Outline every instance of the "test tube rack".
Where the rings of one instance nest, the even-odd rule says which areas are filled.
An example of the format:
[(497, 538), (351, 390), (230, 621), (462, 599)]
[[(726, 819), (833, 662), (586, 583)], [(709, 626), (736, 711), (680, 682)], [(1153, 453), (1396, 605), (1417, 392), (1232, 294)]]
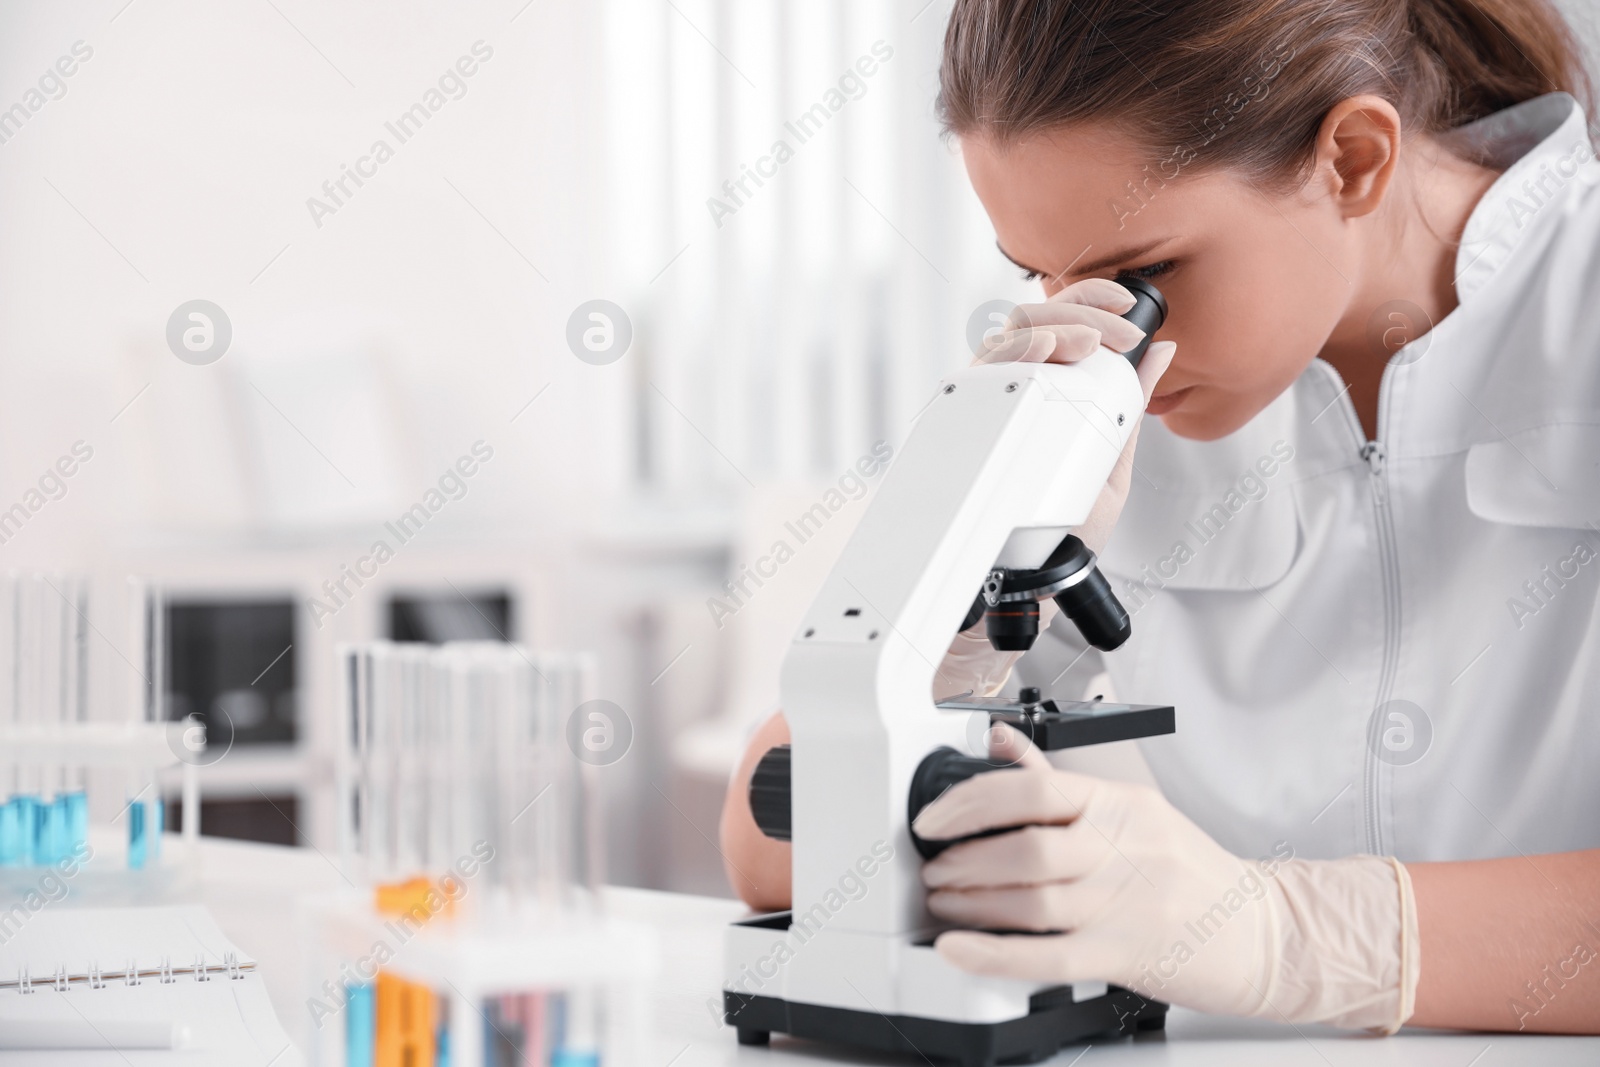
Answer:
[[(182, 850), (177, 857), (161, 856), (158, 862), (133, 870), (114, 853), (106, 854), (105, 846), (113, 837), (91, 834), (91, 843), (97, 846), (94, 856), (71, 878), (72, 891), (99, 902), (117, 898), (148, 899), (152, 893), (168, 892), (195, 872), (198, 862), (199, 790), (197, 766), (181, 758), (191, 724), (155, 722), (70, 722), (64, 723), (0, 724), (0, 772), (14, 769), (71, 766), (91, 769), (118, 770), (138, 775), (181, 767)], [(27, 892), (39, 878), (39, 866), (0, 867), (0, 890), (7, 898)], [(116, 821), (132, 818), (132, 800)], [(160, 794), (146, 799), (148, 803), (160, 805)]]
[[(599, 859), (603, 854), (593, 764), (580, 758), (571, 735), (594, 694), (595, 658), (581, 653), (537, 652), (503, 642), (456, 642), (438, 646), (378, 641), (342, 646), (339, 653), (341, 753), (336, 768), (343, 873), (353, 889), (347, 895), (307, 904), (308, 981), (317, 1029), (310, 1042), (322, 1067), (372, 1067), (398, 1058), (425, 1067), (447, 1057), (451, 1067), (494, 1067), (513, 1054), (519, 1067), (595, 1067), (646, 1062), (648, 982), (656, 967), (653, 931), (608, 915), (598, 907)], [(326, 1023), (336, 1004), (344, 1026)]]
[(584, 996), (602, 1007), (595, 1047), (604, 1049), (604, 1060), (523, 1060), (529, 1063), (627, 1065), (651, 1063), (652, 995), (660, 964), (657, 932), (644, 924), (595, 911), (553, 919), (536, 908), (489, 906), (462, 916), (438, 916), (414, 930), (402, 921), (376, 913), (367, 894), (348, 892), (302, 900), (300, 917), (308, 946), (306, 985), (318, 1002), (332, 1009), (332, 1015), (317, 1015), (310, 1046), (316, 1067), (370, 1067), (352, 1061), (346, 1030), (362, 1007), (351, 998), (347, 981), (370, 982), (380, 968), (374, 958), (378, 945), (385, 946), (381, 972), (430, 989), (445, 1006), (448, 1061), (451, 1067), (481, 1067), (495, 1062), (489, 1047), (497, 1028), (487, 1005), (496, 998), (547, 990)]

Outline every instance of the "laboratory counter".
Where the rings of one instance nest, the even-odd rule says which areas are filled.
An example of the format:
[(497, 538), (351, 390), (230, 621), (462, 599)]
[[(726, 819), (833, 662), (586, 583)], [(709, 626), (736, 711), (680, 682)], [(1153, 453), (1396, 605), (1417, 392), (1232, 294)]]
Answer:
[[(1230, 1065), (1262, 1064), (1316, 1067), (1420, 1065), (1444, 1067), (1501, 1067), (1508, 1064), (1600, 1064), (1600, 1038), (1407, 1031), (1387, 1039), (1318, 1027), (1219, 1017), (1173, 1008), (1165, 1032), (1065, 1048), (1050, 1062), (1067, 1066), (1092, 1055), (1093, 1064)], [(657, 1064), (642, 1067), (710, 1067), (714, 1065), (909, 1064), (920, 1060), (869, 1054), (774, 1036), (770, 1047), (741, 1047), (713, 1014), (719, 1001), (722, 927), (747, 912), (733, 900), (613, 887), (605, 892), (611, 909), (659, 930), (663, 962), (654, 1003)], [(302, 935), (296, 927), (295, 900), (300, 894), (330, 891), (344, 884), (334, 859), (317, 851), (202, 838), (202, 898), (230, 939), (258, 960), (274, 1006), (285, 1029), (304, 1049), (311, 1022), (301, 965)]]

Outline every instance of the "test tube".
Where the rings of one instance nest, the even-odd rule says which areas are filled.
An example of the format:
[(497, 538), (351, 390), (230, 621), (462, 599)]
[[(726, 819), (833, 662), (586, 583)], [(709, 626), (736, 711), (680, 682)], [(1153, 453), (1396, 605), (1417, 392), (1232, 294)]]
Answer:
[(599, 1006), (595, 988), (588, 986), (577, 986), (563, 997), (564, 1016), (560, 1039), (550, 1058), (551, 1067), (600, 1067), (600, 1041)]
[[(65, 660), (62, 691), (62, 720), (78, 726), (88, 721), (88, 664), (89, 590), (87, 580), (78, 575), (66, 580), (62, 591), (67, 609), (64, 615), (64, 640)], [(62, 797), (64, 802), (63, 822), (66, 833), (66, 853), (78, 854), (87, 843), (88, 828), (87, 767), (77, 765), (63, 769)]]
[(427, 751), (419, 756), (419, 767), (425, 767), (425, 783), (427, 810), (425, 814), (427, 833), (423, 862), (430, 865), (449, 862), (455, 819), (456, 799), (452, 791), (454, 780), (454, 733), (451, 720), (452, 681), (448, 668), (438, 660), (436, 650), (420, 651), (413, 676), (419, 694), (420, 706), (418, 710), (424, 725)]
[(365, 837), (367, 869), (371, 880), (380, 884), (398, 877), (396, 841), (399, 808), (403, 800), (403, 783), (397, 778), (393, 707), (396, 689), (393, 647), (382, 642), (367, 646), (364, 655), (363, 677), (364, 697), (361, 708), (363, 719), (363, 763), (367, 784), (368, 819)]
[(448, 801), (439, 797), (439, 786), (434, 780), (435, 749), (430, 718), (431, 685), (429, 651), (425, 646), (414, 644), (389, 645), (393, 659), (392, 693), (389, 715), (392, 733), (396, 823), (394, 839), (398, 864), (409, 877), (429, 872), (432, 863), (431, 820), (448, 812), (447, 805), (436, 815), (434, 807)]
[[(450, 736), (446, 791), (452, 808), (447, 849), (434, 859), (440, 872), (471, 852), (477, 842), (486, 841), (499, 852), (504, 845), (497, 818), (501, 805), (496, 720), (502, 717), (509, 675), (498, 646), (472, 642), (452, 642), (441, 647), (436, 654), (441, 666), (443, 694)], [(482, 875), (484, 885), (497, 886), (502, 880), (498, 859)]]
[(371, 870), (373, 827), (379, 817), (372, 770), (371, 711), (374, 659), (370, 645), (350, 644), (338, 649), (341, 691), (340, 737), (343, 757), (338, 766), (341, 815), (341, 861), (348, 876), (367, 877)]
[(376, 1013), (374, 999), (374, 986), (371, 982), (347, 984), (346, 1055), (345, 1067), (374, 1067), (374, 1049), (376, 1025)]
[(505, 862), (513, 893), (550, 915), (572, 904), (570, 889), (577, 872), (574, 862), (577, 840), (571, 821), (576, 814), (577, 764), (565, 746), (565, 714), (574, 686), (572, 657), (544, 654), (535, 661), (525, 650), (511, 649), (514, 687), (505, 726), (509, 736), (504, 746), (510, 761), (504, 823), (509, 826)]
[[(60, 689), (62, 658), (59, 600), (50, 593), (56, 588), (48, 576), (32, 573), (28, 578), (29, 626), (33, 649), (27, 663), (33, 675), (30, 696), (37, 724), (49, 730), (61, 723)], [(59, 801), (61, 768), (57, 765), (41, 765), (38, 769), (38, 801), (33, 863), (47, 866), (58, 860), (65, 829), (61, 824), (66, 807)]]
[[(37, 602), (32, 575), (18, 575), (15, 584), (17, 635), (16, 693), (19, 724), (31, 727), (42, 726), (39, 684), (40, 635)], [(41, 816), (40, 803), (44, 780), (43, 767), (33, 765), (19, 768), (16, 800), (21, 834), (19, 866), (33, 866), (40, 861)]]
[[(599, 781), (600, 767), (570, 759), (566, 761), (574, 778), (566, 824), (575, 836), (572, 844), (573, 882), (582, 889), (581, 898), (586, 905), (593, 905), (600, 886), (605, 883), (605, 818)], [(597, 692), (597, 666), (595, 658), (588, 654), (573, 654), (565, 689), (560, 695), (560, 704), (551, 710), (555, 716), (555, 727), (563, 743), (566, 718), (573, 710), (593, 699)]]
[[(132, 614), (131, 625), (134, 647), (141, 652), (143, 671), (134, 684), (130, 712), (135, 721), (165, 722), (166, 649), (165, 644), (165, 602), (160, 590), (137, 579), (130, 579), (128, 586)], [(164, 828), (164, 808), (159, 783), (153, 769), (144, 768), (133, 771), (126, 787), (128, 831), (127, 867), (141, 869), (159, 864), (161, 836)]]
[(337, 679), (339, 684), (338, 731), (341, 758), (335, 763), (340, 859), (341, 868), (347, 878), (359, 877), (367, 850), (364, 840), (369, 828), (372, 813), (368, 791), (368, 776), (364, 761), (366, 749), (363, 733), (365, 726), (363, 712), (366, 657), (361, 645), (343, 644), (336, 648)]
[[(19, 697), (24, 716), (31, 725), (46, 730), (58, 728), (63, 722), (62, 690), (63, 653), (62, 604), (51, 576), (33, 573), (23, 576), (20, 583), (23, 645), (20, 659), (23, 681)], [(49, 865), (58, 861), (64, 848), (66, 807), (60, 799), (62, 767), (42, 764), (27, 769), (25, 787), (24, 832), (31, 865)]]
[[(22, 661), (20, 648), (21, 630), (18, 578), (14, 573), (7, 573), (0, 585), (0, 723), (15, 727), (23, 725), (18, 689)], [(14, 765), (0, 768), (0, 866), (23, 866), (26, 838), (22, 796), (22, 767)]]

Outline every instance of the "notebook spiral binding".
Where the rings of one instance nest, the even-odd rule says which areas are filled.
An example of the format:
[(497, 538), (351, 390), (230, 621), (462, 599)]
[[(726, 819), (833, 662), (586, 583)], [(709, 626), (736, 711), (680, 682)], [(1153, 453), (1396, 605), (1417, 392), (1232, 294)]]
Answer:
[[(228, 980), (241, 980), (257, 968), (254, 962), (240, 962), (236, 952), (229, 951), (219, 963), (209, 964), (204, 955), (197, 956), (192, 966), (174, 967), (168, 957), (162, 957), (158, 968), (140, 970), (131, 959), (121, 971), (103, 971), (97, 960), (82, 973), (72, 973), (64, 966), (58, 966), (49, 979), (49, 988), (64, 993), (76, 988), (105, 989), (109, 981), (119, 979), (127, 986), (138, 986), (144, 979), (154, 978), (163, 984), (172, 984), (185, 974), (197, 981), (210, 981), (225, 973)], [(14, 979), (0, 979), (0, 991), (11, 989), (25, 995), (37, 992), (40, 987), (26, 966), (19, 969)]]

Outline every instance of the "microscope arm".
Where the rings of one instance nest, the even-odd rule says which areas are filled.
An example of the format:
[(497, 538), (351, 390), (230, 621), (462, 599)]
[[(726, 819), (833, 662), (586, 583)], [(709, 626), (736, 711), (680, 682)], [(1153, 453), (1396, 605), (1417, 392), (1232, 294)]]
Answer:
[(896, 849), (896, 859), (877, 877), (885, 886), (850, 908), (848, 923), (883, 934), (904, 932), (925, 922), (917, 857), (909, 842), (905, 803), (914, 770), (925, 755), (939, 746), (965, 747), (971, 716), (935, 709), (931, 694), (934, 672), (980, 589), (996, 569), (1034, 571), (1046, 563), (1072, 528), (1086, 520), (1142, 412), (1143, 394), (1131, 362), (1104, 348), (1077, 364), (994, 364), (969, 367), (948, 377), (924, 411), (801, 624), (782, 668), (780, 695), (792, 733), (793, 901), (802, 910), (834, 888), (839, 876), (880, 841)]

